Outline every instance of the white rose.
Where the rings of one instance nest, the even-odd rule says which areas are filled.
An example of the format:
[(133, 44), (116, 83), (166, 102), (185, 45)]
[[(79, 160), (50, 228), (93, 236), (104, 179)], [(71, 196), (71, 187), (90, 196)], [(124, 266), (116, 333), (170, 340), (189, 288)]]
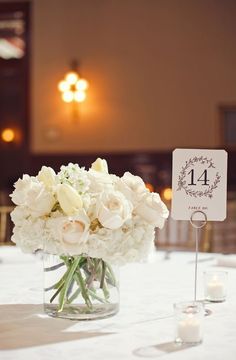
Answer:
[(125, 198), (123, 194), (117, 191), (110, 192), (104, 191), (100, 196), (97, 201), (97, 207), (96, 209), (97, 213), (97, 217), (99, 221), (105, 228), (112, 229), (116, 229), (122, 226), (125, 221), (131, 218), (133, 208), (131, 203)]
[(46, 187), (47, 188), (49, 188), (55, 185), (56, 183), (56, 175), (53, 169), (50, 167), (43, 166), (39, 172), (37, 176), (37, 179), (43, 183)]
[(68, 221), (64, 223), (62, 231), (62, 239), (61, 239), (63, 251), (72, 255), (73, 254), (79, 254), (81, 253), (81, 249), (83, 245), (87, 241), (89, 234), (90, 220), (87, 216), (85, 212), (83, 210), (73, 218)]
[(145, 193), (149, 193), (148, 189), (146, 188), (145, 184), (142, 179), (138, 176), (132, 175), (131, 173), (127, 172), (126, 172), (117, 184), (118, 189), (124, 194), (126, 198), (130, 200), (135, 207)]
[(163, 228), (166, 219), (168, 218), (169, 212), (166, 206), (162, 201), (158, 193), (146, 193), (142, 198), (142, 199), (138, 205), (135, 210), (136, 213), (148, 223), (156, 227)]
[(108, 173), (108, 167), (107, 163), (105, 159), (97, 158), (97, 160), (96, 161), (92, 163), (91, 169), (92, 169), (99, 172)]
[(27, 199), (26, 204), (30, 210), (31, 214), (36, 217), (46, 215), (50, 213), (55, 203), (55, 199), (53, 195), (54, 194), (52, 194), (46, 190), (44, 186), (40, 184), (34, 184), (34, 186), (29, 190)]
[(47, 190), (43, 184), (39, 182), (36, 178), (28, 176), (29, 175), (24, 175), (23, 178), (18, 180), (15, 185), (15, 189), (11, 196), (14, 203), (18, 205), (25, 206), (29, 209), (31, 215), (35, 217), (46, 215), (50, 213), (55, 203), (55, 199), (53, 195)]
[(60, 205), (65, 214), (70, 215), (75, 214), (78, 210), (82, 209), (83, 203), (81, 196), (78, 193), (74, 188), (67, 184), (59, 184), (57, 187), (57, 197)]
[(113, 180), (111, 175), (107, 173), (103, 172), (95, 171), (97, 170), (90, 169), (88, 172), (88, 177), (90, 181), (90, 185), (89, 190), (93, 193), (98, 193), (104, 190), (104, 188), (108, 189), (112, 189), (113, 187)]

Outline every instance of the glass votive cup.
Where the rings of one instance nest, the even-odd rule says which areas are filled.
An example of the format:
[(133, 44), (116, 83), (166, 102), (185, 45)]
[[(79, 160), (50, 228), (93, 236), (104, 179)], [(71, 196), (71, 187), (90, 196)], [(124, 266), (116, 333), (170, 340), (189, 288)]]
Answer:
[(192, 301), (193, 302), (182, 302), (174, 304), (175, 318), (175, 342), (183, 344), (196, 345), (202, 342), (203, 338), (204, 309), (204, 303), (197, 301), (196, 302)]
[(205, 299), (212, 302), (221, 302), (225, 301), (226, 298), (227, 282), (228, 273), (225, 271), (207, 271), (205, 272), (204, 273), (204, 287)]

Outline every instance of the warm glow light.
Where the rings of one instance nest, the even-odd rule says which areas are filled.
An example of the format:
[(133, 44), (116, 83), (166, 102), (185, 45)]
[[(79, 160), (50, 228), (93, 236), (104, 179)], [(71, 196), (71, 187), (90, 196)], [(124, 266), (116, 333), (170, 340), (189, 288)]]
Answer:
[(172, 198), (172, 190), (171, 188), (167, 188), (163, 190), (163, 198), (168, 201), (170, 201)]
[(73, 101), (74, 97), (74, 95), (72, 91), (66, 91), (62, 93), (62, 98), (65, 102), (69, 103)]
[(11, 128), (7, 128), (3, 130), (1, 134), (1, 137), (4, 142), (13, 142), (15, 138), (15, 133)]
[(84, 90), (88, 89), (89, 84), (88, 83), (85, 79), (82, 79), (78, 80), (76, 84), (75, 83), (76, 89), (80, 91), (80, 90), (84, 91)]
[(71, 85), (75, 85), (78, 80), (78, 74), (75, 72), (71, 72), (67, 73), (67, 74), (65, 78), (66, 82), (70, 84)]
[(82, 91), (77, 91), (74, 93), (74, 97), (75, 101), (79, 102), (83, 102), (85, 100), (86, 96), (86, 94)]
[(87, 81), (88, 80), (82, 79), (81, 80), (79, 74), (75, 71), (71, 71), (65, 74), (64, 80), (60, 81), (58, 85), (58, 90), (61, 92), (61, 96), (63, 101), (68, 103), (75, 102), (81, 103), (82, 102), (86, 99), (86, 91), (89, 85)]
[(68, 82), (64, 81), (60, 81), (60, 84), (59, 82), (58, 87), (59, 91), (63, 92), (71, 90), (70, 89), (70, 84)]
[(145, 185), (147, 189), (151, 192), (155, 191), (154, 190), (154, 188), (152, 184), (150, 183), (146, 183)]

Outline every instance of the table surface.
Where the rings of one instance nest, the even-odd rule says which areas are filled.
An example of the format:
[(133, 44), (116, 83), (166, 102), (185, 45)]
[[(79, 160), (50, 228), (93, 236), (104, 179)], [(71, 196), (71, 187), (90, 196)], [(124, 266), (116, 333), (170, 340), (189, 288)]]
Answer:
[[(227, 268), (229, 276), (227, 301), (220, 303), (210, 303), (205, 306), (213, 312), (210, 316), (205, 317), (204, 334), (203, 343), (197, 346), (187, 347), (176, 346), (173, 341), (174, 335), (173, 303), (192, 299), (193, 295), (194, 261), (194, 253), (174, 252), (170, 254), (170, 259), (166, 261), (164, 252), (158, 251), (151, 255), (147, 264), (130, 264), (121, 268), (120, 272), (121, 310), (117, 315), (106, 319), (94, 321), (74, 321), (50, 318), (43, 313), (42, 302), (43, 274), (42, 262), (37, 256), (22, 254), (17, 247), (0, 247), (0, 277), (1, 281), (0, 304), (0, 360), (26, 359), (37, 360), (54, 360), (64, 359), (75, 360), (147, 359), (163, 357), (176, 360), (192, 360), (196, 359), (212, 360), (236, 360), (236, 268)], [(216, 266), (215, 254), (205, 254), (199, 254), (198, 283), (198, 300), (203, 299), (203, 272), (207, 269), (227, 269)]]

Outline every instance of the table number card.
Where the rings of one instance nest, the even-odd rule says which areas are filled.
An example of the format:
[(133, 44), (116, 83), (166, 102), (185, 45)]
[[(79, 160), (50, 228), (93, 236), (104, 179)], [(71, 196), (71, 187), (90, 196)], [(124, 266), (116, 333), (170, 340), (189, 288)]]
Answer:
[[(187, 149), (186, 149), (175, 149), (173, 153), (172, 182), (172, 191), (173, 193), (171, 215), (174, 220), (190, 220), (191, 216), (194, 211), (201, 211), (205, 213), (208, 221), (223, 221), (226, 217), (227, 182), (227, 152), (224, 150)], [(202, 220), (202, 214), (195, 213), (194, 220)]]

